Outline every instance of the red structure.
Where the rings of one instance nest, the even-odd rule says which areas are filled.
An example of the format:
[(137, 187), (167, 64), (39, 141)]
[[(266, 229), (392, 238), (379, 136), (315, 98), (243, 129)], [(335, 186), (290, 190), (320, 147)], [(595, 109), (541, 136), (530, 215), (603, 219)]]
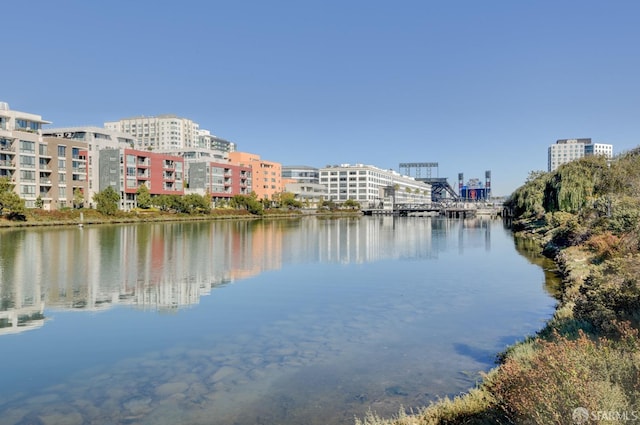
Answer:
[(124, 162), (125, 186), (124, 191), (128, 194), (135, 194), (138, 189), (141, 185), (146, 185), (151, 194), (158, 195), (166, 194), (169, 195), (184, 195), (184, 161), (182, 157), (160, 153), (130, 149), (124, 149)]

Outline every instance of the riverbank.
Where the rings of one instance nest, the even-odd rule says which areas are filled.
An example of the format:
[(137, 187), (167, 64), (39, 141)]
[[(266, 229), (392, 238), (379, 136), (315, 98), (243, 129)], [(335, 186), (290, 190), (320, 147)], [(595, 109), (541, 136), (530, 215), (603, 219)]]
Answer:
[(558, 235), (564, 228), (547, 224), (539, 220), (525, 220), (517, 224), (516, 238), (526, 238), (539, 247), (540, 252), (554, 259), (562, 278), (558, 304), (554, 315), (536, 335), (528, 337), (498, 355), (499, 365), (484, 375), (481, 383), (467, 393), (453, 398), (446, 397), (414, 412), (401, 411), (394, 419), (383, 419), (372, 412), (362, 419), (356, 419), (356, 425), (424, 425), (447, 424), (506, 424), (521, 423), (544, 424), (589, 423), (613, 423), (640, 411), (638, 392), (640, 380), (640, 341), (637, 328), (640, 298), (636, 277), (640, 269), (640, 258), (637, 254), (618, 257), (608, 253), (610, 247), (590, 243), (568, 246), (558, 246)]
[(265, 210), (263, 215), (252, 214), (246, 210), (224, 209), (213, 210), (209, 213), (193, 214), (166, 212), (155, 210), (136, 210), (129, 212), (119, 211), (113, 215), (105, 215), (93, 209), (73, 209), (53, 211), (35, 210), (26, 210), (24, 220), (10, 220), (5, 216), (0, 218), (0, 229), (7, 228), (52, 226), (67, 226), (138, 223), (225, 220), (248, 220), (286, 218), (295, 218), (307, 216), (326, 217), (360, 216), (361, 212), (348, 210), (330, 211), (302, 210), (283, 210), (279, 209)]

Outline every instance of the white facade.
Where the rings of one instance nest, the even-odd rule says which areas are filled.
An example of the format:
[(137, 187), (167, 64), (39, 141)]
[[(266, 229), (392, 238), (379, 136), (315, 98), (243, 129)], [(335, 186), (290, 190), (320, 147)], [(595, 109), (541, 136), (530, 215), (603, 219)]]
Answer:
[(431, 203), (431, 186), (408, 176), (404, 176), (393, 170), (385, 170), (369, 165), (358, 164), (354, 165), (342, 164), (320, 169), (320, 183), (326, 186), (329, 199), (340, 203), (350, 199), (357, 201), (364, 207), (377, 205), (382, 199), (385, 191), (392, 190), (395, 194), (395, 203)]
[(34, 207), (37, 198), (42, 190), (41, 184), (47, 181), (52, 171), (41, 161), (46, 160), (47, 165), (50, 158), (47, 151), (47, 145), (43, 142), (41, 129), (42, 125), (51, 123), (42, 119), (39, 115), (11, 110), (6, 102), (0, 102), (0, 177), (8, 178), (15, 186), (14, 191), (25, 200), (26, 207)]
[(613, 144), (592, 143), (591, 138), (584, 138), (582, 139), (565, 139), (557, 140), (556, 144), (552, 145), (548, 148), (548, 171), (554, 171), (561, 165), (589, 155), (602, 155), (608, 158), (612, 158), (613, 154)]
[(189, 119), (179, 117), (175, 115), (160, 115), (155, 117), (135, 117), (122, 119), (118, 121), (108, 122), (103, 123), (106, 129), (123, 132), (129, 134), (135, 138), (137, 142), (136, 149), (149, 149), (165, 151), (187, 148), (209, 148), (206, 137), (201, 137), (203, 134), (198, 124)]

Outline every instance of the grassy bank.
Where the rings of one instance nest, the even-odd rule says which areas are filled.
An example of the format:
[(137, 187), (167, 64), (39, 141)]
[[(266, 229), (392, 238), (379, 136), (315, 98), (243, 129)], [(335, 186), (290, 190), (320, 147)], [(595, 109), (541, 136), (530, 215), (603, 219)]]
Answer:
[(129, 212), (119, 211), (112, 215), (105, 215), (94, 209), (71, 209), (52, 211), (47, 211), (36, 209), (28, 209), (22, 220), (11, 220), (6, 216), (0, 216), (0, 228), (21, 227), (85, 225), (156, 222), (188, 221), (223, 220), (248, 220), (274, 218), (293, 218), (305, 216), (330, 217), (336, 217), (360, 215), (359, 211), (340, 210), (336, 211), (293, 210), (283, 209), (266, 209), (262, 215), (252, 214), (246, 210), (226, 209), (214, 209), (209, 212), (189, 214), (161, 211), (154, 209), (129, 211)]
[(553, 173), (532, 173), (529, 180), (513, 194), (509, 202), (515, 217), (513, 228), (517, 236), (528, 238), (539, 246), (540, 252), (554, 259), (563, 277), (557, 309), (552, 319), (535, 335), (511, 347), (499, 356), (499, 365), (484, 376), (482, 382), (466, 394), (441, 400), (409, 414), (403, 411), (394, 418), (384, 420), (373, 413), (355, 421), (359, 425), (496, 424), (598, 424), (640, 421), (640, 241), (640, 150), (617, 157), (610, 165), (601, 158), (589, 158), (565, 165)]

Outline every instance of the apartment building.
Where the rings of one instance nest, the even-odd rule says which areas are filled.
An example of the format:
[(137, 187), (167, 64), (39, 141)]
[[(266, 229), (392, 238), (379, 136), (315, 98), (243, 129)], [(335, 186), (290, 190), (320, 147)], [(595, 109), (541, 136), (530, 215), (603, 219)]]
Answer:
[(252, 171), (250, 167), (229, 163), (210, 161), (187, 161), (188, 165), (188, 177), (189, 187), (188, 191), (198, 193), (203, 195), (208, 193), (214, 203), (225, 200), (229, 200), (232, 197), (239, 194), (246, 195), (251, 193), (252, 189)]
[[(57, 154), (56, 145), (65, 145), (72, 151), (73, 147), (76, 146), (87, 152), (87, 185), (84, 198), (85, 202), (85, 206), (91, 206), (93, 197), (99, 190), (99, 178), (98, 167), (93, 165), (98, 164), (98, 151), (105, 149), (118, 149), (130, 148), (135, 146), (135, 139), (126, 133), (90, 126), (81, 126), (77, 127), (67, 127), (43, 129), (43, 138), (49, 146), (54, 146), (53, 154)], [(72, 198), (66, 198), (65, 201)]]
[(262, 160), (259, 155), (243, 152), (229, 152), (229, 162), (251, 168), (252, 184), (252, 191), (255, 192), (259, 199), (271, 199), (274, 194), (284, 192), (284, 187), (282, 177), (282, 164), (275, 162)]
[(187, 148), (194, 148), (198, 147), (209, 148), (207, 138), (201, 138), (201, 132), (198, 124), (191, 120), (186, 118), (182, 118), (175, 115), (168, 114), (148, 117), (143, 116), (121, 119), (117, 121), (105, 122), (104, 126), (106, 129), (123, 132), (132, 136), (136, 141), (136, 148), (163, 151)]
[[(40, 156), (40, 198), (43, 203), (43, 208), (50, 209), (59, 209), (67, 207), (80, 207), (91, 206), (92, 199), (89, 190), (89, 178), (88, 151), (87, 144), (81, 141), (68, 139), (43, 137), (48, 149), (48, 157)], [(47, 177), (43, 179), (44, 173), (48, 173)]]
[[(36, 206), (36, 201), (42, 192), (47, 193), (50, 188), (51, 171), (47, 166), (50, 162), (48, 148), (42, 137), (42, 126), (51, 122), (43, 120), (40, 115), (12, 110), (6, 102), (0, 102), (0, 177), (8, 178), (14, 185), (14, 191), (25, 200), (25, 205), (31, 208)], [(50, 202), (47, 202), (46, 207), (50, 209)]]
[(548, 171), (555, 171), (559, 166), (583, 157), (593, 155), (602, 155), (608, 158), (613, 158), (613, 144), (593, 143), (591, 138), (581, 138), (577, 139), (561, 139), (556, 141), (556, 143), (548, 148)]
[(200, 141), (199, 145), (204, 147), (213, 151), (218, 151), (227, 153), (235, 151), (237, 147), (235, 143), (211, 134), (208, 130), (201, 129), (199, 135)]
[(184, 161), (182, 157), (161, 153), (126, 148), (118, 149), (104, 149), (99, 151), (98, 159), (99, 175), (99, 192), (110, 186), (120, 195), (120, 208), (127, 211), (137, 206), (137, 190), (143, 185), (147, 187), (152, 195), (184, 195)]
[(314, 167), (307, 166), (301, 165), (292, 165), (290, 166), (282, 166), (282, 178), (291, 180), (291, 182), (302, 183), (319, 184), (319, 169)]
[(307, 205), (314, 206), (320, 201), (327, 198), (327, 187), (319, 183), (319, 169), (314, 167), (300, 165), (282, 166), (282, 176), (285, 191), (294, 194), (295, 198)]
[(431, 185), (408, 176), (404, 176), (393, 170), (385, 170), (369, 165), (357, 164), (353, 165), (347, 164), (330, 166), (320, 169), (320, 184), (327, 186), (328, 198), (336, 202), (343, 202), (349, 199), (355, 200), (363, 206), (376, 206), (384, 197), (393, 196), (396, 203), (426, 203), (431, 202)]

